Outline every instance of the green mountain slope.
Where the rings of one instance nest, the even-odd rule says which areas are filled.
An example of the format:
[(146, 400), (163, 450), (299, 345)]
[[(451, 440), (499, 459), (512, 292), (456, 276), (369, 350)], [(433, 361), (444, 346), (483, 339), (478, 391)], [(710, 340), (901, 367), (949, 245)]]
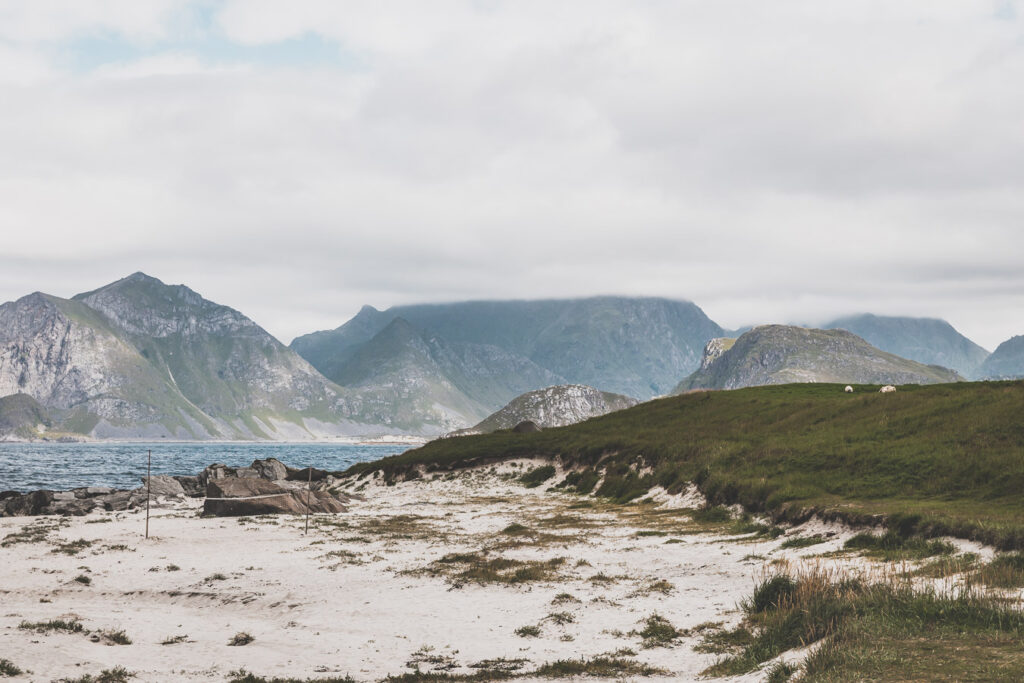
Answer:
[(697, 368), (705, 341), (723, 333), (694, 303), (650, 298), (596, 297), (574, 300), (518, 301), (485, 301), (396, 307), (383, 312), (366, 306), (356, 317), (336, 330), (298, 337), (291, 346), (330, 378), (339, 381), (356, 347), (399, 316), (425, 335), (452, 344), (479, 344), (498, 348), (532, 362), (564, 380), (641, 398), (667, 393), (681, 377)]
[(1015, 336), (999, 345), (995, 351), (987, 358), (978, 371), (979, 377), (994, 379), (1007, 379), (1024, 377), (1024, 335), (1020, 336)]
[(0, 438), (13, 437), (24, 439), (33, 438), (52, 424), (51, 420), (46, 410), (32, 397), (23, 393), (0, 397)]
[(937, 365), (955, 370), (965, 377), (975, 378), (981, 365), (989, 354), (986, 350), (961, 334), (944, 320), (927, 318), (893, 317), (864, 314), (841, 318), (824, 325), (824, 329), (844, 329), (853, 333), (880, 349), (908, 359), (931, 365)]
[(821, 330), (779, 325), (768, 325), (755, 328), (739, 337), (733, 344), (708, 344), (709, 353), (718, 354), (678, 385), (677, 392), (700, 388), (717, 389), (732, 389), (751, 386), (800, 382), (831, 382), (877, 384), (921, 384), (959, 381), (960, 377), (955, 372), (936, 366), (928, 366), (881, 351), (855, 335), (843, 330)]
[(878, 522), (874, 515), (885, 516), (905, 533), (950, 534), (1012, 548), (1024, 548), (1024, 472), (1019, 465), (1024, 446), (1024, 381), (902, 386), (894, 394), (880, 394), (877, 385), (856, 385), (854, 393), (844, 393), (842, 384), (798, 384), (695, 393), (652, 401), (571, 426), (526, 434), (505, 432), (432, 441), (418, 450), (350, 468), (352, 476), (377, 470), (394, 479), (417, 467), (429, 472), (510, 458), (531, 457), (556, 459), (571, 472), (565, 484), (575, 486), (602, 480), (598, 494), (622, 501), (637, 498), (656, 485), (675, 493), (694, 481), (714, 503), (740, 503), (782, 519), (804, 519), (812, 512), (860, 523)]

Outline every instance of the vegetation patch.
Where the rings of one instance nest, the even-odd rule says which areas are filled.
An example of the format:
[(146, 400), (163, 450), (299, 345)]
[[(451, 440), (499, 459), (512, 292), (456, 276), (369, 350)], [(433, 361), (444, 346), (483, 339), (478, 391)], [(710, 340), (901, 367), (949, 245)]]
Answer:
[(656, 614), (651, 614), (644, 622), (644, 628), (637, 633), (642, 639), (643, 648), (668, 647), (674, 644), (679, 638), (684, 636), (685, 632), (678, 630), (663, 616)]
[(81, 633), (85, 631), (83, 624), (78, 619), (54, 619), (49, 621), (39, 622), (34, 622), (22, 621), (19, 625), (19, 629), (36, 631), (38, 633), (54, 632)]
[(354, 679), (349, 676), (309, 679), (311, 678), (277, 677), (268, 678), (251, 673), (242, 668), (229, 673), (228, 683), (356, 683)]
[(745, 620), (731, 635), (740, 648), (702, 673), (713, 677), (747, 673), (787, 650), (821, 642), (802, 667), (802, 675), (810, 681), (876, 680), (1013, 680), (1024, 674), (1024, 654), (1018, 646), (1024, 633), (1024, 615), (1017, 609), (968, 590), (949, 595), (894, 579), (873, 583), (848, 578), (840, 579), (819, 570), (801, 577), (774, 576), (761, 583), (744, 606)]
[(255, 638), (247, 632), (238, 632), (226, 643), (230, 646), (244, 646), (254, 642)]
[(91, 577), (85, 574), (81, 574), (72, 579), (76, 582), (87, 586), (91, 585), (92, 581)]
[(95, 675), (87, 674), (77, 678), (72, 679), (68, 678), (62, 679), (57, 683), (128, 683), (129, 679), (133, 678), (135, 674), (120, 666), (110, 669), (106, 669)]
[(73, 557), (83, 550), (88, 548), (93, 545), (93, 542), (85, 539), (77, 539), (77, 540), (64, 543), (59, 543), (55, 548), (51, 549), (51, 553), (56, 553), (65, 554)]
[(554, 466), (550, 465), (540, 466), (542, 467), (533, 468), (519, 477), (519, 481), (527, 488), (534, 488), (539, 486), (550, 479), (555, 476), (556, 470)]
[(518, 636), (526, 638), (538, 637), (541, 635), (542, 631), (540, 627), (536, 625), (526, 625), (516, 629), (514, 633)]
[(558, 571), (566, 561), (566, 557), (557, 557), (546, 560), (524, 561), (498, 556), (490, 557), (484, 552), (477, 553), (457, 553), (446, 555), (430, 565), (427, 572), (434, 575), (445, 575), (454, 586), (461, 586), (468, 583), (510, 585), (533, 582), (554, 580), (558, 575)]
[(1018, 588), (1024, 586), (1024, 553), (1017, 552), (997, 556), (979, 570), (976, 576), (977, 580), (989, 587), (998, 588)]
[(783, 549), (796, 549), (809, 547), (827, 542), (829, 539), (820, 535), (814, 535), (810, 536), (802, 536), (787, 538), (779, 547)]
[(131, 638), (128, 636), (124, 630), (109, 630), (105, 631), (101, 631), (99, 635), (102, 641), (111, 645), (130, 645), (132, 642)]
[(909, 576), (914, 577), (937, 578), (944, 578), (965, 572), (976, 567), (978, 556), (973, 553), (964, 553), (954, 556), (940, 556), (921, 566), (909, 572)]
[(867, 556), (885, 561), (919, 560), (940, 555), (952, 555), (957, 549), (949, 542), (935, 539), (929, 540), (916, 536), (905, 537), (896, 530), (890, 530), (884, 534), (878, 535), (867, 532), (860, 533), (847, 540), (844, 545), (845, 549), (860, 551)]
[(0, 658), (0, 676), (9, 677), (18, 676), (24, 672), (11, 661), (4, 658)]
[(631, 675), (650, 676), (666, 673), (662, 670), (632, 659), (606, 656), (600, 656), (589, 659), (571, 659), (559, 660), (542, 665), (534, 672), (536, 676), (551, 677), (593, 676), (598, 677), (615, 677)]

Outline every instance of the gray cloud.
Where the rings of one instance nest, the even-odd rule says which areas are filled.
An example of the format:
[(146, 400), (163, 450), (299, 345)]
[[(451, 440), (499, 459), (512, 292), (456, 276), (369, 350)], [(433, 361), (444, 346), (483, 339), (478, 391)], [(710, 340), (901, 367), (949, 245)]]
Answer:
[[(839, 7), (818, 3), (409, 2), (375, 3), (295, 2), (284, 13), (277, 3), (249, 1), (206, 6), (42, 2), (0, 5), (0, 227), (0, 300), (40, 289), (67, 296), (141, 269), (170, 282), (182, 282), (251, 316), (282, 338), (339, 324), (362, 306), (486, 297), (542, 297), (616, 293), (692, 298), (723, 325), (795, 320), (813, 322), (854, 311), (941, 316), (987, 347), (1024, 330), (1024, 284), (1016, 262), (1023, 251), (1024, 95), (1024, 43), (1012, 4), (881, 2)], [(269, 47), (313, 35), (335, 42), (346, 61), (300, 66), (232, 57), (229, 46)], [(85, 71), (67, 63), (66, 45), (84, 36), (113, 36), (135, 51)]]

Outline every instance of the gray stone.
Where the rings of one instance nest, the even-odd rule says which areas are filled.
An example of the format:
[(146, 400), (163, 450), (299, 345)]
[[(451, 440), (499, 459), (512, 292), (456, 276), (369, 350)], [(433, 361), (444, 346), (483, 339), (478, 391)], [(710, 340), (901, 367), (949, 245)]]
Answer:
[[(154, 496), (163, 496), (179, 498), (184, 498), (186, 494), (181, 484), (174, 478), (168, 475), (155, 475), (150, 478), (149, 485), (149, 492)], [(142, 492), (144, 495), (147, 491), (147, 480), (144, 476), (142, 479)]]
[(261, 460), (259, 459), (253, 461), (251, 468), (257, 472), (261, 478), (273, 481), (286, 479), (288, 475), (288, 468), (281, 462), (275, 458), (269, 458)]

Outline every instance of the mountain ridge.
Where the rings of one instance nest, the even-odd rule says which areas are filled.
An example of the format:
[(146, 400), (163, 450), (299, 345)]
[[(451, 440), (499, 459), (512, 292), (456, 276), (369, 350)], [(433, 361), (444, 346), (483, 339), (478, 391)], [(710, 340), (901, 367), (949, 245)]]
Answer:
[(825, 330), (779, 325), (765, 325), (754, 328), (737, 339), (731, 345), (708, 345), (708, 351), (716, 356), (700, 369), (680, 382), (675, 391), (679, 393), (694, 389), (734, 389), (752, 386), (801, 382), (832, 382), (858, 384), (908, 384), (954, 382), (961, 379), (956, 372), (936, 366), (927, 366), (875, 348), (859, 337), (846, 330)]

